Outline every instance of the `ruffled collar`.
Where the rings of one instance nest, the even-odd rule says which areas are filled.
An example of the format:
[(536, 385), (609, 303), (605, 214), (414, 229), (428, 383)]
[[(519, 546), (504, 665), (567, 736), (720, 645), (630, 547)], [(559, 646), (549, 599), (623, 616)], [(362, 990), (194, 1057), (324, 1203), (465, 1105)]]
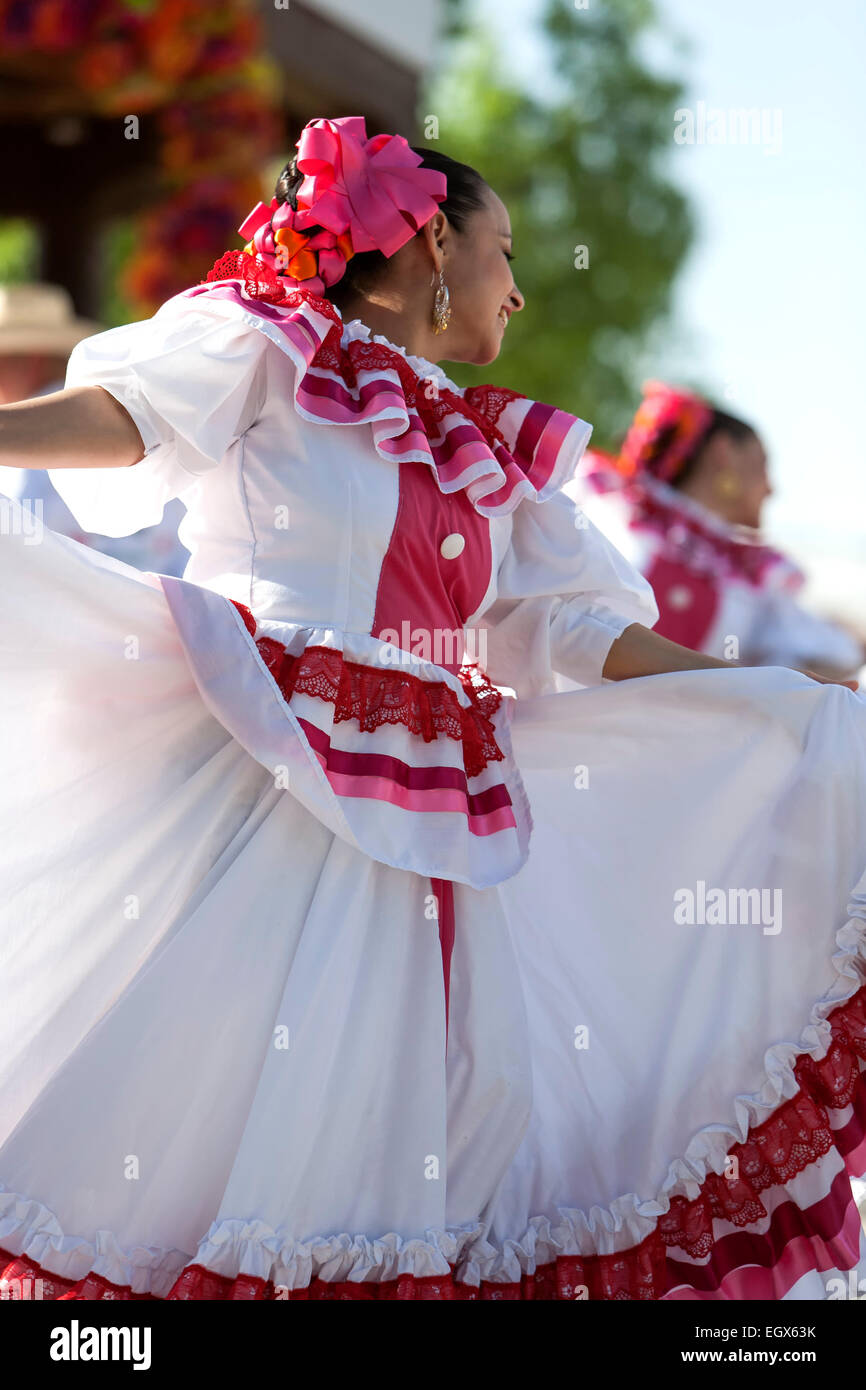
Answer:
[(340, 341), (345, 348), (349, 342), (363, 340), (381, 344), (404, 357), (419, 379), (433, 379), (455, 392), (460, 392), (460, 388), (448, 377), (440, 366), (419, 355), (410, 354), (406, 348), (395, 344), (382, 335), (374, 334), (363, 320), (357, 318), (349, 321), (345, 321)]
[(231, 316), (240, 316), (276, 343), (295, 363), (294, 404), (299, 415), (308, 421), (336, 426), (368, 426), (378, 455), (394, 463), (419, 461), (430, 466), (442, 493), (464, 492), (479, 514), (489, 517), (511, 514), (523, 499), (542, 503), (572, 478), (591, 433), (591, 426), (577, 417), (503, 387), (488, 384), (461, 389), (437, 365), (374, 333), (359, 318), (345, 323), (335, 305), (310, 291), (286, 288), (264, 263), (244, 252), (232, 252), (219, 259), (205, 281), (175, 298)]

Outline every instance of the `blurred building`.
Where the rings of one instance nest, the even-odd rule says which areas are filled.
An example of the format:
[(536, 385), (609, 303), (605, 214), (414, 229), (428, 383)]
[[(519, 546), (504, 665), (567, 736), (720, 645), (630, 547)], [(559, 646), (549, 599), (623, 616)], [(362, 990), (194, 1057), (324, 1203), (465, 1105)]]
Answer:
[(312, 116), (365, 114), (369, 130), (399, 131), (411, 140), (416, 136), (417, 105), (421, 80), (434, 52), (441, 16), (440, 0), (371, 0), (359, 4), (355, 0), (292, 0), (287, 10), (277, 10), (273, 3), (262, 5), (268, 49), (286, 76), (285, 88), (287, 117), (295, 136)]
[[(288, 153), (302, 126), (315, 116), (362, 114), (371, 130), (399, 131), (414, 141), (420, 83), (433, 51), (440, 19), (440, 0), (372, 0), (362, 5), (345, 0), (226, 0), (218, 7), (201, 0), (201, 36), (224, 22), (228, 26), (222, 54), (201, 49), (207, 83), (227, 78), (224, 55), (227, 44), (236, 46), (238, 70), (249, 72), (244, 93), (229, 84), (224, 102), (215, 94), (209, 111), (201, 105), (202, 72), (193, 49), (200, 36), (183, 29), (161, 33), (131, 0), (111, 0), (112, 17), (121, 24), (122, 39), (90, 17), (99, 8), (53, 0), (28, 0), (28, 6), (0, 0), (0, 142), (4, 151), (4, 176), (0, 194), (0, 216), (30, 219), (39, 229), (42, 256), (36, 278), (68, 289), (78, 314), (101, 317), (106, 262), (100, 232), (111, 220), (158, 205), (165, 196), (166, 144), (180, 151), (177, 184), (209, 172), (217, 183), (236, 158), (248, 178), (257, 173), (255, 155)], [(251, 158), (250, 131), (262, 116), (245, 105), (271, 88), (276, 126), (263, 130)], [(226, 242), (210, 255), (220, 236), (206, 225), (201, 235), (205, 272)], [(253, 70), (259, 55), (270, 60), (271, 80)], [(139, 115), (134, 139), (123, 127), (128, 115)], [(195, 240), (183, 220), (174, 242)], [(252, 46), (249, 38), (250, 20), (258, 30)], [(214, 132), (224, 111), (225, 130)], [(139, 56), (142, 70), (129, 71)], [(184, 43), (191, 49), (185, 68)], [(214, 196), (203, 184), (203, 199)]]

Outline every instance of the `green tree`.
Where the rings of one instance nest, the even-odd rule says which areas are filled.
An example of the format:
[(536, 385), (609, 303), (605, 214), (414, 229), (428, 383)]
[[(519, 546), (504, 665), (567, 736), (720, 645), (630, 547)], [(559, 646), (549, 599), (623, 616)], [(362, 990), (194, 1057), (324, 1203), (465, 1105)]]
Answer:
[(0, 285), (19, 283), (37, 278), (38, 252), (38, 238), (35, 228), (24, 219), (5, 219), (0, 219)]
[(611, 448), (627, 426), (639, 395), (641, 350), (668, 312), (673, 281), (693, 237), (693, 220), (683, 194), (671, 183), (665, 163), (673, 148), (673, 113), (683, 97), (679, 83), (650, 71), (641, 56), (641, 44), (656, 22), (652, 0), (593, 0), (585, 11), (566, 0), (548, 0), (542, 23), (553, 79), (545, 79), (549, 92), (526, 88), (504, 74), (502, 53), (494, 36), (468, 19), (458, 0), (451, 0), (445, 56), (424, 94), (424, 112), (439, 116), (438, 148), (478, 168), (509, 208), (514, 234), (515, 278), (528, 303), (508, 330), (500, 358), (488, 367), (453, 369), (462, 386), (492, 380), (581, 415), (595, 425), (594, 443)]

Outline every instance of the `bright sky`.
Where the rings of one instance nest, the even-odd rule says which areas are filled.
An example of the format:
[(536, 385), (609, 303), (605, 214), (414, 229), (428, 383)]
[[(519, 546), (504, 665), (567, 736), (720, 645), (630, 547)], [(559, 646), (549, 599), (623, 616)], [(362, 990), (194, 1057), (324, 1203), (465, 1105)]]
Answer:
[[(862, 266), (866, 236), (866, 186), (863, 175), (866, 126), (863, 67), (866, 56), (866, 3), (862, 0), (724, 0), (656, 0), (667, 33), (689, 41), (689, 51), (678, 54), (668, 39), (652, 44), (652, 61), (673, 67), (686, 83), (688, 108), (759, 108), (767, 114), (766, 139), (750, 145), (675, 144), (672, 124), (671, 175), (689, 194), (699, 221), (699, 239), (677, 285), (675, 331), (665, 345), (654, 374), (702, 380), (726, 403), (759, 426), (770, 455), (776, 494), (767, 508), (767, 532), (819, 569), (817, 595), (856, 603), (866, 623), (866, 456), (862, 407), (866, 397), (866, 278)], [(531, 32), (540, 8), (536, 0), (480, 0), (482, 11), (501, 36), (513, 72), (536, 86), (545, 78)], [(780, 131), (782, 144), (776, 153), (765, 153)]]

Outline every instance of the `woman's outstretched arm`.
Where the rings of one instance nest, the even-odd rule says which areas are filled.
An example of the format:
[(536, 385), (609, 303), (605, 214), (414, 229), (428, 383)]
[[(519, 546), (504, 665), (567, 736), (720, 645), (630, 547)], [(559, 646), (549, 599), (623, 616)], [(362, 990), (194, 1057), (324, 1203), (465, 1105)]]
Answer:
[[(634, 677), (680, 671), (732, 667), (745, 663), (727, 661), (699, 653), (669, 640), (640, 623), (631, 623), (612, 643), (601, 674), (608, 680), (621, 680)], [(810, 671), (804, 671), (806, 675), (822, 683), (840, 684), (856, 691), (859, 684), (854, 680), (828, 680)]]
[(0, 465), (22, 468), (85, 468), (130, 466), (141, 460), (145, 450), (140, 434), (128, 412), (109, 392), (98, 386), (68, 388), (42, 397), (0, 406)]

